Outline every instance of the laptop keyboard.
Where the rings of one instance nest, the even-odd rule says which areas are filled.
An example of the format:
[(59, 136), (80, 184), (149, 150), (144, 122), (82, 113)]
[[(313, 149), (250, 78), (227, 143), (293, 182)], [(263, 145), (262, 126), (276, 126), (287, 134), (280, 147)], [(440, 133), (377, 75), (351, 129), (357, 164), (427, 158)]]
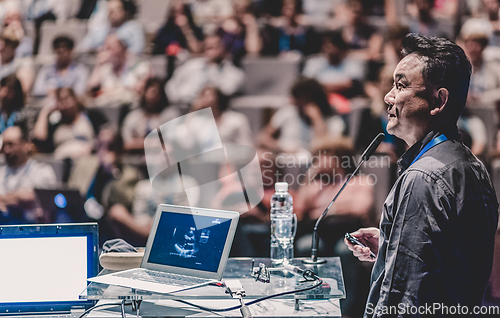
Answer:
[(132, 279), (146, 282), (150, 282), (164, 284), (174, 286), (188, 286), (186, 287), (202, 284), (209, 283), (213, 281), (213, 279), (200, 278), (182, 275), (163, 272), (153, 271), (145, 269), (141, 269), (141, 270), (121, 272), (114, 274), (114, 276)]

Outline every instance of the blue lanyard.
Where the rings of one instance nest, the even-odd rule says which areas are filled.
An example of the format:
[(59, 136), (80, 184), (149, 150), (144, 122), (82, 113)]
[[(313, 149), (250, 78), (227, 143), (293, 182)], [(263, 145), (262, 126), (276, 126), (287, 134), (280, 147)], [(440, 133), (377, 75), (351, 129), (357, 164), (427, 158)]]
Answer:
[(414, 163), (425, 153), (430, 149), (435, 146), (447, 140), (447, 137), (443, 134), (440, 135), (432, 139), (417, 155), (410, 165), (410, 166)]

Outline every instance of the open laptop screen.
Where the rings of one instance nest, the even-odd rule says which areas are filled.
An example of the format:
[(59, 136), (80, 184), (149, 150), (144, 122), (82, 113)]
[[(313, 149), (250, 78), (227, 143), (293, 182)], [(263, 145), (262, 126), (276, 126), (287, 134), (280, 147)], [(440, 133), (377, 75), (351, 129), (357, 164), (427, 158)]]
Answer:
[(163, 211), (161, 215), (148, 259), (149, 263), (179, 267), (211, 272), (216, 273), (218, 269), (230, 228), (231, 223), (231, 219), (202, 215), (195, 215), (167, 212)]
[(18, 312), (69, 312), (71, 308), (88, 306), (89, 302), (85, 300), (80, 300), (79, 296), (87, 286), (87, 278), (95, 276), (97, 272), (97, 249), (98, 245), (97, 230), (97, 224), (87, 224), (33, 225), (13, 226), (0, 226), (0, 248), (3, 260), (0, 264), (0, 314), (10, 314)]

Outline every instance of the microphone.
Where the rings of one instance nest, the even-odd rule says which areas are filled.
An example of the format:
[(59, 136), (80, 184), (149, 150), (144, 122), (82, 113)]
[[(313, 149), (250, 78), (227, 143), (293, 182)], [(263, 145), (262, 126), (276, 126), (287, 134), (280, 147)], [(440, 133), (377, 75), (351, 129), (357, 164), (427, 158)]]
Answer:
[(317, 254), (319, 242), (319, 237), (317, 229), (321, 221), (327, 214), (330, 208), (344, 189), (349, 182), (354, 176), (358, 171), (361, 166), (365, 161), (369, 160), (385, 137), (385, 133), (379, 133), (364, 152), (361, 156), (361, 159), (358, 165), (354, 171), (344, 183), (333, 199), (316, 222), (313, 230), (312, 237), (311, 257), (307, 259), (302, 260), (303, 263), (308, 264), (322, 264), (328, 262), (324, 259), (318, 259)]

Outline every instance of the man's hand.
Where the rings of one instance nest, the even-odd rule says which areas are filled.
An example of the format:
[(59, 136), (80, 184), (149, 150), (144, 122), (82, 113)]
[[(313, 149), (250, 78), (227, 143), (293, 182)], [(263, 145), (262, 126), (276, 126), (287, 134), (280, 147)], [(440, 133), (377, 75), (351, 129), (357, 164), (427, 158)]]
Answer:
[(360, 246), (351, 243), (345, 239), (344, 240), (348, 247), (359, 260), (363, 261), (367, 261), (374, 262), (376, 259), (370, 257), (370, 250), (376, 255), (378, 255), (378, 247), (380, 232), (377, 228), (372, 227), (370, 228), (362, 228), (355, 232), (349, 234), (353, 236), (366, 246), (364, 248)]

